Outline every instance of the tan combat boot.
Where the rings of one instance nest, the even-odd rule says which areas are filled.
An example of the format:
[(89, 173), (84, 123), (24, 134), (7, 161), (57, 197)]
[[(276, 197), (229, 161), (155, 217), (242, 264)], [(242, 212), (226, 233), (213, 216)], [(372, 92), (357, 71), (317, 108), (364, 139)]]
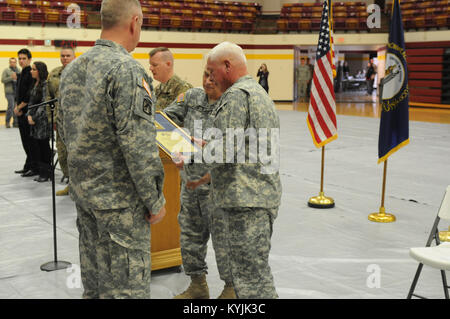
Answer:
[(209, 299), (209, 289), (206, 280), (206, 276), (204, 273), (203, 275), (191, 276), (191, 283), (190, 285), (185, 292), (174, 297), (174, 299)]
[(56, 196), (67, 196), (69, 193), (69, 186), (68, 186), (64, 189), (56, 192)]
[(233, 284), (231, 283), (226, 283), (222, 292), (217, 299), (237, 299), (234, 289)]

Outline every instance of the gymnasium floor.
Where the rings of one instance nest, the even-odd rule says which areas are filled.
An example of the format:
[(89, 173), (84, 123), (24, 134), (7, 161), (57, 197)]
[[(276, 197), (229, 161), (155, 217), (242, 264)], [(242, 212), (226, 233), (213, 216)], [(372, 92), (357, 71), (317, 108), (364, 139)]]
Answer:
[[(281, 126), (281, 175), (283, 187), (282, 204), (274, 228), (270, 261), (279, 297), (289, 299), (329, 298), (334, 299), (405, 299), (418, 264), (408, 256), (410, 247), (424, 246), (445, 190), (450, 183), (450, 110), (438, 110), (411, 108), (410, 143), (389, 158), (385, 208), (397, 217), (397, 221), (389, 224), (372, 223), (366, 218), (370, 213), (379, 211), (383, 166), (377, 164), (377, 152), (379, 121), (376, 97), (360, 96), (339, 96), (345, 103), (337, 103), (338, 139), (326, 146), (325, 194), (334, 198), (337, 207), (327, 210), (318, 210), (307, 207), (307, 199), (319, 193), (321, 152), (313, 145), (306, 123), (307, 104), (277, 103)], [(61, 270), (47, 273), (40, 270), (40, 265), (53, 260), (53, 247), (51, 193), (51, 183), (38, 184), (30, 178), (23, 178), (12, 172), (23, 165), (24, 157), (17, 128), (4, 129), (4, 118), (0, 117), (0, 208), (0, 298), (81, 298), (82, 289), (76, 287), (77, 281), (75, 274)], [(79, 264), (75, 206), (69, 197), (57, 197), (58, 259)], [(171, 298), (185, 289), (190, 279), (183, 274), (169, 269), (152, 273), (152, 298)], [(443, 298), (439, 272), (425, 267), (416, 292), (434, 298)], [(212, 299), (219, 295), (223, 284), (219, 279), (212, 247), (210, 242), (207, 259), (209, 267), (208, 282)], [(61, 173), (58, 168), (56, 172), (57, 190), (65, 186), (59, 183)], [(441, 230), (446, 230), (449, 225), (441, 224)]]

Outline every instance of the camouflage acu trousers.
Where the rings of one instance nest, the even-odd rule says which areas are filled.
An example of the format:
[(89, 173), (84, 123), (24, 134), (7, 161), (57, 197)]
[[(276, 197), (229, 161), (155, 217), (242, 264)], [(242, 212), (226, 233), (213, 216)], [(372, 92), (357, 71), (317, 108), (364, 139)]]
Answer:
[(144, 217), (145, 209), (141, 204), (131, 208), (112, 210), (100, 210), (85, 209), (77, 205), (77, 226), (79, 233), (79, 242), (81, 277), (84, 289), (83, 298), (119, 299), (132, 298), (141, 299), (150, 298), (151, 259), (150, 250), (150, 226)]
[[(208, 268), (205, 260), (207, 252), (207, 244), (210, 237), (210, 232), (212, 232), (212, 220), (215, 214), (214, 206), (211, 200), (209, 191), (199, 190), (190, 190), (185, 188), (183, 183), (183, 188), (181, 198), (181, 210), (178, 216), (178, 219), (181, 230), (180, 239), (181, 252), (184, 270), (187, 276), (198, 275), (207, 273)], [(228, 269), (228, 263), (224, 243), (216, 240), (217, 238), (212, 237), (212, 241), (219, 273), (221, 279), (226, 282), (232, 282), (231, 274)]]
[(68, 171), (67, 158), (67, 151), (65, 146), (59, 134), (58, 130), (56, 130), (56, 145), (58, 156), (58, 160), (62, 171), (64, 176), (68, 177), (69, 175)]
[(307, 102), (307, 95), (308, 81), (299, 80), (298, 79), (297, 84), (298, 97), (301, 102)]
[(214, 227), (215, 231), (212, 234), (213, 238), (218, 237), (226, 243), (226, 251), (234, 287), (237, 297), (241, 299), (267, 299), (278, 298), (275, 288), (273, 278), (269, 264), (269, 254), (271, 246), (271, 241), (273, 222), (277, 215), (277, 209), (255, 208), (215, 208), (222, 213), (222, 218), (212, 223), (219, 223), (222, 227)]

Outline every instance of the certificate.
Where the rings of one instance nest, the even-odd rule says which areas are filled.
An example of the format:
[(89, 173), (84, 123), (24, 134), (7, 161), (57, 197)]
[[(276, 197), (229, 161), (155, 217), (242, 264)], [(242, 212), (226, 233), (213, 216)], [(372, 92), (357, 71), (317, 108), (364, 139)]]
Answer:
[(169, 157), (173, 158), (176, 152), (180, 152), (183, 156), (187, 156), (189, 157), (193, 154), (197, 152), (201, 152), (201, 148), (196, 144), (192, 140), (190, 136), (181, 128), (176, 124), (164, 113), (158, 110), (155, 115), (156, 135), (157, 144)]

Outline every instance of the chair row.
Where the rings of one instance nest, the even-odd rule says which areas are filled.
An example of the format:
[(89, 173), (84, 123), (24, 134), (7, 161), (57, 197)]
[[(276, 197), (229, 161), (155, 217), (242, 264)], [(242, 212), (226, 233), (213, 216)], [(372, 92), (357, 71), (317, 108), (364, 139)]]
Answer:
[[(150, 15), (144, 14), (143, 27), (152, 28), (183, 29), (195, 31), (205, 30), (210, 31), (235, 32), (243, 32), (250, 33), (254, 31), (254, 21), (243, 19), (232, 18), (232, 19), (217, 16), (215, 17), (206, 17), (170, 15)], [(43, 25), (49, 24), (66, 25), (71, 13), (68, 13), (64, 10), (51, 10), (53, 9), (43, 10), (38, 8), (26, 9), (15, 9), (8, 7), (0, 7), (0, 21), (26, 23), (30, 24), (35, 23)], [(84, 27), (96, 28), (100, 28), (100, 17), (98, 12), (90, 12), (80, 11), (80, 25)]]
[(206, 31), (237, 32), (243, 32), (250, 33), (254, 31), (254, 23), (248, 20), (232, 19), (210, 18), (168, 16), (146, 15), (144, 17), (143, 27), (175, 29), (183, 29), (195, 31), (208, 30)]
[[(323, 6), (321, 5), (309, 6), (289, 6), (283, 5), (281, 12), (293, 13), (296, 12), (322, 12), (323, 10)], [(333, 5), (332, 11), (335, 12), (341, 12), (366, 11), (367, 7), (366, 4), (362, 3), (361, 5), (351, 5), (353, 6), (345, 5), (341, 6), (337, 5)]]
[(218, 1), (206, 1), (202, 0), (200, 1), (141, 1), (141, 6), (147, 6), (157, 8), (189, 9), (194, 9), (202, 10), (204, 9), (220, 11), (226, 10), (235, 11), (246, 11), (261, 12), (261, 5), (257, 3), (245, 2)]
[[(279, 32), (300, 31), (319, 31), (320, 29), (321, 19), (300, 19), (302, 20), (294, 19), (278, 19), (277, 22), (277, 28)], [(333, 27), (335, 31), (364, 31), (368, 30), (366, 18), (347, 18), (345, 19), (334, 19)]]
[(404, 19), (404, 27), (406, 30), (417, 29), (444, 28), (450, 28), (450, 13), (431, 17), (422, 16), (420, 17), (413, 17)]
[(191, 17), (195, 16), (200, 17), (223, 17), (232, 19), (233, 18), (243, 18), (252, 20), (256, 19), (257, 15), (253, 12), (247, 11), (232, 12), (228, 11), (198, 10), (184, 9), (178, 10), (180, 9), (160, 8), (151, 8), (142, 7), (143, 14), (162, 15), (177, 15), (187, 17)]
[(402, 16), (403, 18), (407, 18), (417, 16), (425, 16), (432, 17), (438, 15), (440, 15), (450, 13), (450, 6), (446, 6), (448, 7), (442, 7), (430, 8), (422, 9), (402, 10)]
[[(298, 19), (303, 18), (316, 19), (320, 20), (322, 15), (322, 12), (301, 12), (303, 13), (298, 12), (294, 12), (289, 14), (283, 13), (280, 14), (280, 18), (283, 19)], [(367, 18), (369, 14), (365, 11), (360, 11), (358, 12), (335, 12), (333, 13), (333, 17), (334, 19), (345, 18)]]
[[(29, 9), (25, 8), (16, 9), (9, 7), (0, 7), (0, 21), (18, 22), (31, 23), (39, 23), (43, 25), (48, 24), (66, 24), (69, 17), (72, 13), (69, 13), (64, 10), (57, 10), (51, 9), (43, 10), (39, 8), (33, 8)], [(87, 26), (87, 13), (81, 10), (80, 15), (80, 22), (83, 26)]]
[[(248, 12), (252, 12), (256, 15), (261, 13), (261, 7), (258, 3), (230, 2), (197, 0), (195, 1), (141, 1), (142, 7), (149, 9), (176, 9), (180, 10), (184, 9), (197, 10), (225, 11), (238, 12), (244, 11)], [(4, 7), (21, 8), (21, 7), (30, 8), (52, 9), (61, 10), (66, 9), (69, 5), (74, 3), (79, 5), (82, 9), (99, 9), (102, 1), (58, 1), (8, 0), (0, 0), (0, 7)]]
[[(404, 10), (419, 9), (424, 9), (428, 8), (445, 7), (449, 5), (450, 5), (450, 0), (414, 0), (410, 1), (406, 0), (402, 0), (400, 3), (400, 6), (403, 12)], [(385, 8), (388, 13), (392, 10), (392, 2), (386, 4)]]
[[(283, 7), (315, 7), (320, 6), (321, 8), (323, 4), (322, 2), (324, 1), (315, 1), (317, 2), (312, 2), (292, 3), (287, 3), (283, 4)], [(333, 3), (332, 3), (334, 7), (341, 6), (345, 7), (346, 6), (350, 7), (353, 6), (366, 6), (366, 3), (361, 1), (357, 2), (349, 1), (345, 2), (333, 1)]]

